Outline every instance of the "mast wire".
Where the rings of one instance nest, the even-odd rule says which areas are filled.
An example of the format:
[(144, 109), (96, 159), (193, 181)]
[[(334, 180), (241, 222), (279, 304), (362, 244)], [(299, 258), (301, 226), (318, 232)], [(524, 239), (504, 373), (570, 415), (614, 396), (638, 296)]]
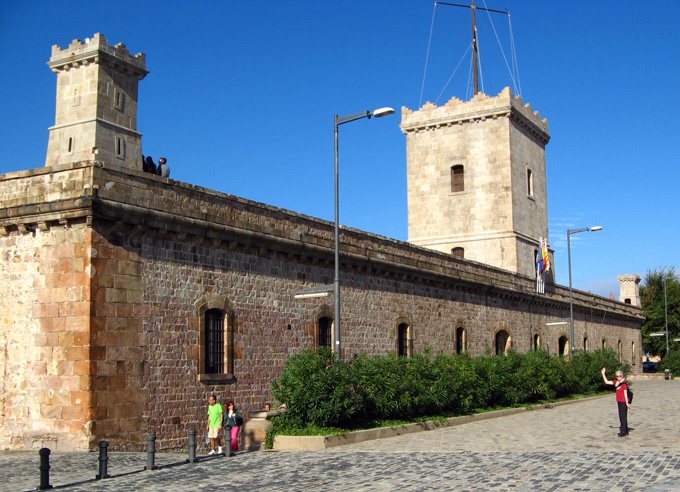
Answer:
[(450, 83), (452, 78), (455, 76), (458, 71), (458, 69), (464, 60), (471, 48), (471, 45), (468, 45), (468, 47), (464, 54), (462, 55), (460, 60), (454, 70), (449, 77), (447, 81), (439, 94), (433, 104), (438, 104), (439, 100), (440, 99)]
[(427, 70), (431, 43), (433, 33), (433, 29), (436, 9), (437, 8), (437, 4), (436, 0), (435, 0), (432, 17), (431, 26), (426, 57), (424, 73), (421, 88), (420, 98), (418, 108), (422, 107), (422, 101)]
[[(489, 10), (486, 10), (489, 21), (491, 25), (498, 44), (500, 50), (507, 69), (513, 84), (516, 92), (517, 90), (517, 85), (513, 71), (508, 63), (503, 47), (501, 43), (494, 23), (490, 15)], [(484, 0), (485, 7), (487, 7), (486, 0)], [(509, 11), (507, 14), (508, 18), (510, 17)], [(511, 45), (513, 44), (511, 41)], [(512, 35), (511, 38), (512, 41)]]
[(517, 85), (516, 89), (518, 90), (518, 95), (521, 95), (522, 93), (519, 69), (517, 56), (516, 51), (516, 46), (514, 41), (514, 37), (512, 27), (510, 14), (508, 12), (508, 19), (510, 35), (511, 47), (512, 56), (513, 62), (513, 66), (516, 74), (517, 80)]

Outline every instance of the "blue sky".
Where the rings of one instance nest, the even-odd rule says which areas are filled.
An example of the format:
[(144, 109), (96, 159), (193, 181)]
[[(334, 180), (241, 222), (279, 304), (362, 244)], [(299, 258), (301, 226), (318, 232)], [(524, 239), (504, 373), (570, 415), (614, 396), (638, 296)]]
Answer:
[[(150, 73), (140, 84), (138, 131), (143, 133), (144, 154), (167, 157), (175, 179), (333, 221), (333, 118), (385, 106), (395, 107), (397, 115), (342, 125), (340, 132), (341, 224), (407, 241), (407, 212), (405, 138), (399, 128), (401, 106), (416, 109), (428, 100), (441, 105), (454, 96), (468, 100), (470, 15), (468, 9), (435, 6), (432, 0), (243, 1), (143, 2), (8, 0), (0, 3), (0, 88), (3, 95), (0, 174), (44, 166), (49, 126), (54, 124), (56, 77), (46, 65), (54, 43), (66, 48), (71, 41), (102, 32), (112, 45), (123, 41), (132, 53), (145, 52)], [(478, 12), (483, 91), (494, 96), (508, 85), (548, 121), (552, 139), (547, 148), (550, 243), (555, 250), (557, 282), (568, 285), (566, 229), (599, 225), (603, 231), (572, 235), (573, 287), (606, 296), (619, 293), (617, 275), (668, 266), (680, 267), (678, 218), (679, 194), (680, 35), (677, 26), (680, 4), (677, 0), (597, 2), (588, 1), (476, 0), (478, 6), (511, 11), (511, 24), (504, 15)], [(510, 63), (512, 31), (520, 79), (510, 77), (496, 35)]]

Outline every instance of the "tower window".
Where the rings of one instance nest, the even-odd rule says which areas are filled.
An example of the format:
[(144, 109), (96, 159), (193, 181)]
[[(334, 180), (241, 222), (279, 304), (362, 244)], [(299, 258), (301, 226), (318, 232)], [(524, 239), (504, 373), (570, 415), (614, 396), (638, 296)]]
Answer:
[(116, 157), (120, 159), (125, 159), (125, 140), (121, 137), (116, 137), (115, 144)]
[(114, 108), (123, 111), (124, 109), (125, 94), (121, 91), (118, 89), (114, 89), (114, 97), (113, 104)]
[(527, 192), (528, 196), (533, 197), (534, 193), (533, 172), (530, 170), (532, 169), (527, 169)]
[(455, 165), (451, 167), (451, 192), (460, 192), (464, 191), (464, 165)]
[(451, 251), (452, 256), (459, 258), (464, 258), (464, 248), (462, 247), (453, 247)]
[(74, 151), (74, 137), (69, 137), (67, 143), (67, 154), (71, 155)]

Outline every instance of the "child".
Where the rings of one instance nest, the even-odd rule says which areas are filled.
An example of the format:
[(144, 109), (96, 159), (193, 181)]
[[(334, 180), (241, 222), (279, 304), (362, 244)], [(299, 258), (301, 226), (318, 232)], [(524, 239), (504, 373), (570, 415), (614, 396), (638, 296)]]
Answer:
[(206, 426), (206, 429), (211, 442), (211, 450), (209, 455), (216, 455), (215, 447), (217, 444), (217, 454), (222, 454), (223, 451), (221, 445), (219, 433), (222, 428), (222, 423), (224, 411), (221, 405), (217, 401), (215, 396), (212, 394), (209, 398), (208, 417), (208, 422)]

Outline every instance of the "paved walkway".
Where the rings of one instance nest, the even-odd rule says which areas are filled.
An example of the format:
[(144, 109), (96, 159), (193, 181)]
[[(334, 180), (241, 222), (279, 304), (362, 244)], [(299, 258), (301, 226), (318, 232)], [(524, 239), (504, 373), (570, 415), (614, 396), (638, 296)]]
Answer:
[[(241, 453), (231, 458), (210, 458), (195, 464), (180, 464), (187, 455), (157, 454), (156, 465), (167, 465), (153, 472), (141, 471), (146, 463), (146, 453), (110, 453), (109, 473), (113, 478), (97, 481), (97, 455), (93, 453), (57, 453), (52, 455), (51, 483), (57, 490), (78, 492), (117, 491), (212, 491), (223, 488), (239, 491), (311, 491), (324, 490), (352, 491), (505, 490), (528, 491), (578, 490), (583, 491), (642, 491), (657, 492), (680, 489), (680, 381), (635, 381), (635, 400), (628, 419), (633, 432), (626, 438), (617, 438), (618, 421), (614, 396), (443, 429), (366, 442), (315, 452), (269, 452)], [(0, 452), (0, 491), (34, 490), (39, 483), (38, 452)]]

